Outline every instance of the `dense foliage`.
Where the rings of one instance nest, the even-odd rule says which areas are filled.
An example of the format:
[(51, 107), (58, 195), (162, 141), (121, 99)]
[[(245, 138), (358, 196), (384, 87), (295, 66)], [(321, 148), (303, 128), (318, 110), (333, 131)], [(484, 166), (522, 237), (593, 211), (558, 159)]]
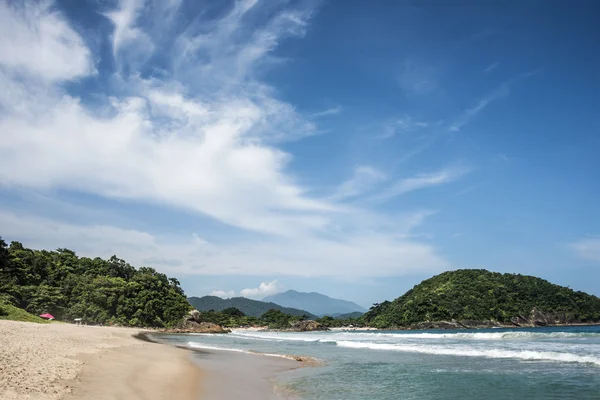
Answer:
[(21, 243), (13, 241), (8, 247), (0, 237), (0, 301), (11, 304), (35, 315), (48, 312), (60, 320), (71, 320), (82, 317), (83, 322), (94, 324), (117, 324), (131, 326), (167, 327), (175, 325), (190, 308), (178, 281), (147, 267), (136, 269), (124, 261), (114, 256), (109, 259), (78, 257), (72, 250), (60, 249), (54, 251), (34, 250), (23, 247)]
[[(366, 326), (364, 322), (360, 317), (363, 313), (356, 313), (359, 314), (355, 317), (346, 317), (338, 316), (340, 317), (325, 316), (317, 319), (316, 321), (323, 325), (323, 326), (331, 328), (336, 327), (353, 327), (358, 328)], [(350, 314), (355, 314), (354, 312)]]
[(241, 311), (248, 316), (259, 317), (271, 309), (275, 309), (287, 314), (298, 317), (305, 316), (311, 319), (317, 318), (312, 314), (303, 310), (293, 308), (283, 307), (278, 304), (254, 300), (242, 297), (236, 297), (228, 299), (224, 299), (214, 296), (204, 296), (202, 297), (192, 297), (188, 298), (189, 303), (196, 309), (200, 311), (210, 311), (208, 310), (220, 311), (232, 307)]
[(458, 270), (443, 273), (423, 281), (405, 294), (393, 301), (374, 305), (362, 318), (367, 325), (383, 328), (408, 325), (426, 321), (468, 320), (510, 322), (513, 317), (526, 316), (535, 308), (541, 312), (567, 315), (568, 319), (584, 322), (600, 321), (600, 298), (551, 283), (540, 278), (515, 274), (507, 274), (495, 273), (484, 270)]
[(201, 317), (202, 322), (211, 322), (226, 327), (230, 328), (250, 326), (266, 326), (271, 329), (282, 329), (289, 328), (293, 322), (306, 319), (306, 316), (294, 316), (283, 312), (277, 309), (271, 309), (267, 311), (259, 317), (247, 316), (234, 306), (220, 311), (211, 310), (202, 312)]

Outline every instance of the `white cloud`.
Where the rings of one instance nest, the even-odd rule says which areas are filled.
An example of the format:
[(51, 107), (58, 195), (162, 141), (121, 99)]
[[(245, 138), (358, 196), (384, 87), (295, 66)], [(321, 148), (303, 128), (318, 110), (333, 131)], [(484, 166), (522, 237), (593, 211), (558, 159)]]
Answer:
[(119, 63), (126, 63), (134, 68), (142, 64), (151, 54), (154, 49), (154, 46), (149, 36), (143, 31), (136, 26), (137, 19), (145, 4), (145, 0), (120, 0), (118, 8), (105, 14), (111, 21), (114, 25), (114, 31), (112, 36), (113, 48), (113, 57)]
[(270, 282), (261, 282), (258, 288), (247, 288), (240, 291), (240, 294), (244, 297), (261, 299), (268, 296), (275, 294), (282, 291), (282, 287), (277, 280), (274, 280)]
[(10, 74), (20, 75), (27, 74), (29, 79), (48, 81), (58, 81), (79, 78), (95, 72), (92, 61), (91, 53), (81, 38), (58, 12), (52, 9), (50, 1), (43, 1), (36, 3), (28, 2), (24, 3), (0, 1), (0, 67), (4, 67)]
[(220, 297), (226, 299), (231, 298), (236, 296), (235, 290), (234, 292), (233, 290), (227, 291), (219, 290), (215, 290), (209, 293), (210, 296), (215, 296)]
[(600, 238), (586, 238), (578, 241), (570, 245), (571, 248), (579, 258), (580, 258), (597, 262), (600, 262)]
[[(356, 225), (352, 231), (343, 226), (326, 237), (308, 236), (298, 238), (276, 237), (218, 245), (199, 240), (196, 235), (167, 237), (132, 229), (126, 229), (104, 224), (82, 224), (68, 223), (24, 213), (0, 212), (0, 224), (4, 240), (22, 240), (28, 247), (49, 249), (63, 247), (73, 249), (81, 256), (95, 257), (100, 256), (105, 258), (115, 254), (136, 266), (150, 265), (165, 272), (189, 275), (253, 275), (272, 276), (279, 275), (313, 277), (338, 277), (343, 270), (344, 277), (362, 277), (395, 276), (411, 273), (423, 273), (438, 272), (449, 267), (448, 262), (441, 257), (431, 245), (418, 242), (413, 238), (412, 230), (419, 226), (431, 214), (428, 210), (397, 217), (370, 215), (354, 221)], [(363, 221), (367, 227), (377, 226), (376, 230), (371, 231), (360, 225)]]

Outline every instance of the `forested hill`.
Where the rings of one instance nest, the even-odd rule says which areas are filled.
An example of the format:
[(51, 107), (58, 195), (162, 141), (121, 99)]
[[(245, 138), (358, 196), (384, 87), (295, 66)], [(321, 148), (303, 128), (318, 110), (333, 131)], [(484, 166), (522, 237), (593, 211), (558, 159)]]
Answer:
[(228, 299), (224, 299), (214, 296), (204, 296), (202, 297), (192, 297), (188, 298), (189, 303), (195, 308), (200, 311), (207, 311), (211, 310), (218, 311), (233, 307), (241, 311), (248, 316), (259, 317), (269, 310), (274, 309), (293, 316), (306, 316), (314, 320), (317, 317), (307, 311), (293, 308), (283, 307), (277, 304), (273, 303), (254, 300), (242, 297), (236, 297)]
[(367, 325), (384, 328), (412, 326), (433, 321), (463, 321), (468, 325), (476, 321), (487, 321), (526, 326), (584, 322), (600, 322), (600, 298), (551, 283), (540, 278), (515, 274), (507, 274), (495, 273), (481, 270), (461, 270), (446, 272), (423, 281), (405, 294), (391, 302), (386, 302), (375, 305), (362, 318)]
[(20, 242), (11, 242), (9, 247), (0, 237), (0, 303), (9, 303), (33, 314), (50, 313), (58, 319), (70, 321), (76, 318), (82, 318), (85, 323), (96, 324), (118, 324), (128, 326), (171, 327), (179, 322), (184, 314), (191, 309), (178, 281), (152, 269), (144, 267), (137, 269), (115, 256), (109, 259), (78, 257), (72, 250), (62, 249), (52, 251), (27, 249)]

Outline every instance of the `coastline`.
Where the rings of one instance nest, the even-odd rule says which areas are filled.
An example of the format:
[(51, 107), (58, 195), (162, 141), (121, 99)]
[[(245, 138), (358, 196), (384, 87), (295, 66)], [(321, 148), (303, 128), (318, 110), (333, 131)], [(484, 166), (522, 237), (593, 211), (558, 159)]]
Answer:
[(250, 354), (196, 349), (172, 345), (152, 338), (153, 331), (132, 328), (83, 326), (62, 323), (40, 324), (4, 320), (0, 321), (0, 400), (109, 400), (126, 399), (165, 400), (176, 398), (182, 400), (230, 400), (242, 398), (253, 400), (279, 400), (291, 397), (276, 387), (273, 378), (277, 374), (296, 369), (308, 364), (290, 359)]
[(136, 398), (137, 393), (143, 394), (145, 400), (164, 400), (172, 398), (173, 391), (177, 392), (177, 398), (184, 400), (198, 400), (201, 371), (190, 360), (189, 353), (176, 348), (137, 340), (132, 335), (143, 331), (139, 329), (110, 327), (80, 326), (63, 323), (40, 324), (4, 320), (0, 321), (0, 400), (78, 400), (82, 399), (107, 400), (122, 398)]
[(305, 367), (321, 365), (317, 360), (311, 357), (286, 355), (282, 354), (267, 354), (256, 352), (231, 351), (226, 349), (220, 349), (197, 347), (190, 347), (170, 342), (162, 336), (170, 334), (160, 333), (161, 337), (155, 337), (156, 332), (144, 332), (135, 336), (140, 340), (158, 343), (164, 346), (175, 347), (192, 352), (193, 363), (201, 369), (203, 374), (201, 400), (236, 400), (242, 398), (246, 400), (281, 400), (295, 398), (294, 393), (277, 385), (275, 378), (279, 375)]

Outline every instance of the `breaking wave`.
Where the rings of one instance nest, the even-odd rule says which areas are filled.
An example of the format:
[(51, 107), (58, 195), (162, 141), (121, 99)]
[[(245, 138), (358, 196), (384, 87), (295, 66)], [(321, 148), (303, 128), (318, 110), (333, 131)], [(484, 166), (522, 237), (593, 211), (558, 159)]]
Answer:
[(521, 351), (498, 349), (469, 349), (457, 347), (429, 346), (365, 342), (349, 341), (338, 341), (337, 346), (356, 349), (364, 349), (407, 352), (436, 355), (442, 355), (472, 357), (480, 357), (500, 359), (516, 359), (532, 361), (545, 361), (592, 364), (600, 366), (600, 358), (569, 353), (536, 351), (526, 350)]

